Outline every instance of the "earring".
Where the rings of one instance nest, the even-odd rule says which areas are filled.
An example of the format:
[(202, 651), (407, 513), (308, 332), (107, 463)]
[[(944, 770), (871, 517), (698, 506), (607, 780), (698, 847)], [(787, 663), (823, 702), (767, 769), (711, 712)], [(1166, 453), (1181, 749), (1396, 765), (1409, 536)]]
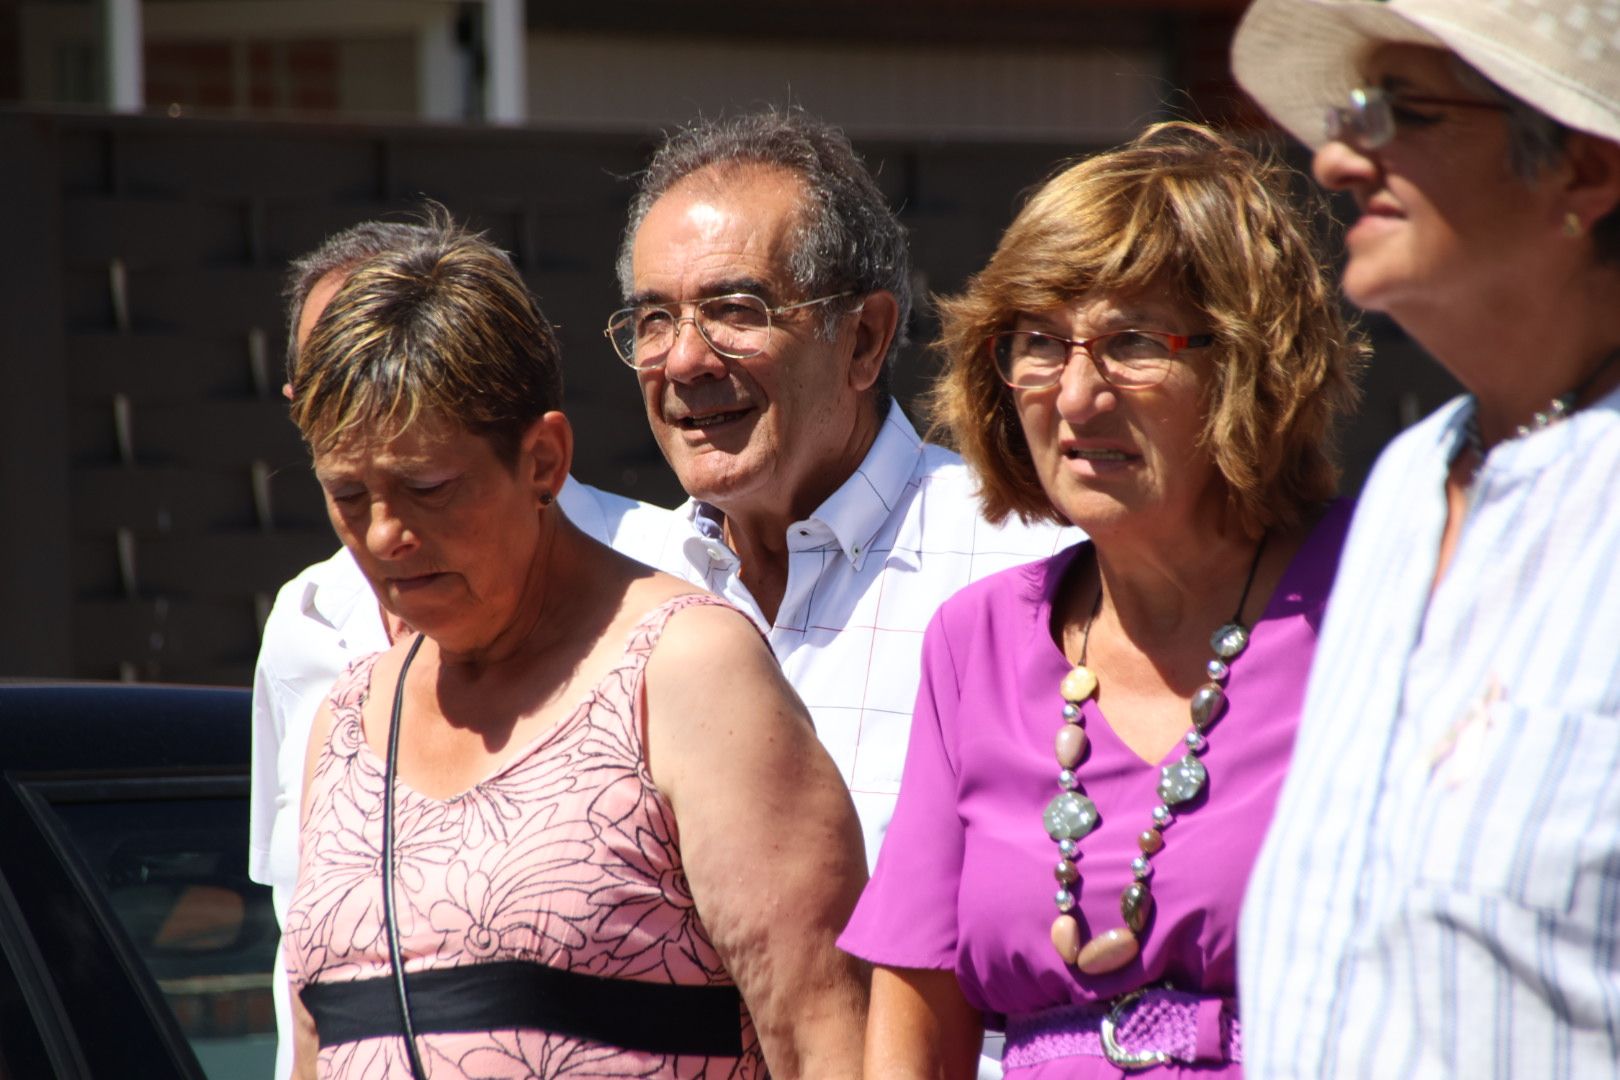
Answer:
[(553, 495), (548, 491), (542, 491), (539, 496), (539, 500), (541, 507), (548, 507), (553, 504), (554, 499)]
[(1562, 230), (1565, 236), (1572, 239), (1578, 238), (1583, 235), (1583, 225), (1578, 215), (1572, 211), (1565, 213)]

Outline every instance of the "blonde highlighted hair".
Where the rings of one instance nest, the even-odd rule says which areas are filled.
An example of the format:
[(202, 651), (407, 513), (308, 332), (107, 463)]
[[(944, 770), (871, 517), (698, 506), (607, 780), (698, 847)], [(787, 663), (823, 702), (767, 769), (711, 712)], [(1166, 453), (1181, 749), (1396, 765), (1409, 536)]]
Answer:
[(314, 453), (324, 452), (352, 437), (387, 441), (424, 416), (448, 420), (487, 438), (502, 461), (515, 462), (523, 432), (544, 413), (562, 406), (560, 352), (555, 334), (507, 255), (482, 237), (458, 226), (440, 210), (434, 210), (426, 224), (394, 246), (355, 265), (291, 360), (292, 418)]
[(988, 335), (1011, 326), (1016, 317), (1070, 305), (1083, 295), (1097, 292), (1126, 296), (1159, 289), (1199, 310), (1216, 343), (1197, 355), (1211, 359), (1202, 438), (1227, 486), (1232, 511), (1251, 536), (1273, 526), (1292, 526), (1337, 491), (1338, 471), (1331, 452), (1334, 424), (1358, 401), (1356, 378), (1369, 350), (1347, 324), (1305, 221), (1288, 194), (1288, 170), (1195, 123), (1171, 122), (1153, 125), (1130, 143), (1070, 165), (1035, 191), (1006, 231), (988, 264), (959, 295), (939, 300), (945, 368), (928, 398), (934, 432), (957, 447), (978, 476), (985, 515), (998, 523), (1014, 513), (1025, 520), (1066, 523), (1039, 485), (1010, 388), (1001, 382), (984, 343)]

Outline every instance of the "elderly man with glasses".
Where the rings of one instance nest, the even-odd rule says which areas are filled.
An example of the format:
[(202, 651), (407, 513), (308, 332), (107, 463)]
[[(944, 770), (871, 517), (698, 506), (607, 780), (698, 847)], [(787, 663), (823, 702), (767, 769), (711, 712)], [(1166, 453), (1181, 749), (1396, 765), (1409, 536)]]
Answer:
[(921, 634), (942, 600), (978, 577), (1052, 553), (1078, 536), (1047, 525), (991, 527), (978, 514), (971, 477), (955, 453), (924, 443), (889, 393), (889, 373), (911, 309), (911, 270), (904, 231), (842, 132), (795, 110), (762, 112), (681, 129), (656, 152), (633, 201), (617, 268), (627, 307), (611, 315), (606, 332), (617, 353), (636, 373), (652, 431), (690, 499), (683, 508), (698, 536), (677, 542), (694, 576), (753, 616), (815, 720), (819, 734), (850, 784), (873, 862), (895, 803), (918, 681)]

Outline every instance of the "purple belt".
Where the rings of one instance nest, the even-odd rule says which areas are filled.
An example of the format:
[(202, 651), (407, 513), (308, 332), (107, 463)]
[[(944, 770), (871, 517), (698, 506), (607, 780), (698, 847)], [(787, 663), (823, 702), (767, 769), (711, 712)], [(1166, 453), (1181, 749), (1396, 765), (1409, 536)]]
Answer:
[(1004, 1064), (1009, 1070), (1071, 1056), (1102, 1056), (1121, 1069), (1138, 1069), (1173, 1063), (1215, 1063), (1242, 1062), (1240, 1028), (1235, 1001), (1149, 986), (1109, 1001), (1067, 1006), (1007, 1017)]

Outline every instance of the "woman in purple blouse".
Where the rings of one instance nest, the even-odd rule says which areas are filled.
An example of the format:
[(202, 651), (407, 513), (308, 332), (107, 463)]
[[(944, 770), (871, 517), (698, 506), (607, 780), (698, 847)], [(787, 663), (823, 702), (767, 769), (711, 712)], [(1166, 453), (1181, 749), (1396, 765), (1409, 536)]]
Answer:
[(972, 1076), (983, 1027), (1006, 1028), (1009, 1077), (1113, 1077), (1141, 1065), (1165, 1074), (1238, 1075), (1241, 1061), (1234, 938), (1241, 896), (1288, 762), (1310, 657), (1348, 516), (1327, 446), (1334, 420), (1352, 405), (1364, 346), (1350, 334), (1288, 191), (1286, 174), (1201, 126), (1172, 122), (1057, 174), (1033, 196), (964, 294), (942, 304), (947, 368), (934, 394), (935, 415), (980, 475), (986, 515), (1075, 523), (1092, 539), (1057, 556), (977, 582), (943, 606), (925, 637), (922, 680), (898, 807), (871, 882), (839, 944), (875, 964), (866, 1074), (886, 1078)]

